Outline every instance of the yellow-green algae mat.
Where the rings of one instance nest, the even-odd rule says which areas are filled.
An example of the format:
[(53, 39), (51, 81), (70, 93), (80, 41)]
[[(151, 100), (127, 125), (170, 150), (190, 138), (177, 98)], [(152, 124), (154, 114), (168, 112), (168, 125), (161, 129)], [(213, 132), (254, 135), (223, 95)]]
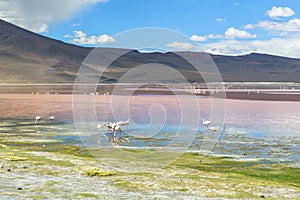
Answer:
[[(22, 136), (24, 140), (13, 141), (8, 134), (0, 135), (0, 158), (1, 162), (0, 169), (0, 198), (17, 198), (38, 199), (59, 198), (68, 199), (72, 198), (105, 199), (117, 198), (152, 199), (174, 198), (179, 199), (189, 198), (200, 199), (208, 198), (251, 199), (263, 198), (274, 199), (300, 199), (300, 169), (291, 167), (284, 164), (263, 164), (247, 161), (233, 161), (228, 157), (202, 156), (196, 153), (185, 153), (171, 164), (160, 168), (146, 169), (137, 172), (133, 169), (128, 168), (125, 163), (115, 160), (117, 152), (113, 149), (107, 150), (102, 158), (95, 158), (85, 149), (79, 146), (71, 146), (65, 145), (61, 142), (33, 141), (32, 134), (30, 142), (26, 143), (26, 135)], [(128, 149), (133, 157), (146, 153), (150, 150), (138, 150)]]

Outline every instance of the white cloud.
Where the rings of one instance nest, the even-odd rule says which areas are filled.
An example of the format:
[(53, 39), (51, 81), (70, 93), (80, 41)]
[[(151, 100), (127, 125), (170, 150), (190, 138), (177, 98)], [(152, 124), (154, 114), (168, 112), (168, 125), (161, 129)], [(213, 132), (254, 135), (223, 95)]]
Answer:
[(236, 29), (232, 27), (230, 27), (225, 31), (224, 35), (218, 34), (210, 34), (203, 36), (193, 35), (189, 38), (193, 41), (198, 42), (204, 42), (208, 39), (232, 39), (239, 38), (243, 39), (250, 38), (256, 38), (256, 35), (243, 30)]
[(249, 43), (244, 41), (230, 40), (227, 40), (219, 42), (216, 43), (206, 44), (201, 47), (203, 47), (205, 52), (220, 55), (242, 55), (257, 51), (257, 49)]
[(209, 34), (205, 37), (211, 39), (219, 39), (224, 38), (224, 36), (220, 34)]
[(253, 29), (258, 25), (252, 24), (248, 24), (243, 27), (245, 29)]
[[(226, 30), (224, 34), (210, 34), (203, 36), (198, 36), (196, 35), (191, 37), (195, 42), (199, 38), (204, 41), (207, 41), (207, 39), (227, 39), (216, 42), (210, 43), (202, 43), (198, 50), (214, 54), (229, 55), (243, 55), (255, 52), (260, 53), (282, 56), (289, 57), (300, 58), (300, 19), (296, 18), (284, 22), (280, 21), (269, 21), (267, 20), (259, 22), (255, 24), (249, 24), (243, 27), (243, 29), (238, 29), (231, 27)], [(268, 16), (274, 19), (278, 19), (281, 17), (289, 17), (295, 15), (295, 12), (291, 9), (287, 7), (274, 7), (267, 12)], [(258, 37), (254, 34), (247, 31), (247, 29), (253, 29), (255, 28), (259, 28), (263, 30), (268, 31), (270, 35), (275, 35), (281, 37), (276, 37), (266, 40), (253, 39)], [(249, 38), (253, 40), (237, 40), (240, 39), (244, 39)]]
[(204, 36), (193, 35), (189, 38), (193, 41), (199, 42), (203, 42), (206, 41), (207, 38)]
[(246, 31), (233, 28), (234, 27), (232, 27), (228, 28), (225, 32), (225, 38), (229, 39), (242, 38), (256, 38), (256, 35), (255, 34), (251, 34)]
[(290, 38), (274, 38), (267, 40), (242, 41), (234, 40), (227, 40), (215, 43), (201, 45), (205, 52), (214, 54), (231, 55), (241, 55), (248, 54), (253, 52), (269, 54), (289, 57), (300, 58), (300, 37), (294, 37)]
[(47, 32), (49, 24), (69, 19), (74, 13), (87, 8), (92, 5), (101, 2), (107, 2), (108, 0), (53, 0), (49, 1), (49, 0), (16, 0), (12, 1), (0, 1), (0, 18), (4, 20), (12, 23), (35, 32)]
[(273, 6), (272, 9), (267, 11), (266, 13), (269, 17), (273, 19), (277, 19), (281, 17), (290, 17), (294, 15), (295, 15), (295, 13), (291, 8), (287, 7), (279, 7)]
[(77, 38), (86, 38), (87, 35), (85, 35), (87, 34), (82, 31), (74, 31), (74, 37)]
[(298, 18), (294, 19), (293, 19), (286, 22), (275, 22), (267, 21), (267, 20), (259, 22), (256, 24), (249, 24), (244, 27), (246, 29), (252, 29), (257, 27), (265, 30), (272, 31), (290, 32), (300, 32), (300, 19), (296, 19)]
[(87, 34), (82, 31), (74, 31), (74, 36), (66, 35), (64, 36), (67, 38), (74, 38), (70, 41), (76, 44), (82, 44), (95, 45), (111, 43), (115, 42), (115, 40), (113, 37), (109, 36), (106, 34), (101, 35), (97, 36), (87, 36)]
[(81, 25), (80, 21), (79, 23), (73, 23), (72, 26), (75, 27), (80, 26)]
[(204, 42), (208, 39), (217, 39), (226, 38), (222, 35), (218, 34), (209, 34), (204, 36), (192, 35), (190, 38), (191, 40), (197, 42)]
[(34, 33), (35, 32), (42, 33), (47, 33), (48, 31), (48, 25), (44, 23), (42, 23), (39, 28), (35, 29), (37, 28), (33, 28)]
[(178, 50), (185, 51), (189, 51), (200, 50), (199, 46), (195, 45), (191, 44), (193, 43), (186, 42), (182, 42), (176, 41), (169, 44), (166, 44), (166, 47), (170, 47)]
[(218, 22), (221, 22), (226, 21), (226, 18), (216, 18), (217, 23)]
[(111, 43), (115, 42), (115, 39), (113, 37), (106, 35), (108, 34), (104, 34), (102, 35), (101, 35), (97, 37), (95, 38), (97, 38), (97, 42), (100, 44)]
[(64, 34), (64, 38), (72, 38), (74, 37), (68, 34), (66, 34), (65, 36)]

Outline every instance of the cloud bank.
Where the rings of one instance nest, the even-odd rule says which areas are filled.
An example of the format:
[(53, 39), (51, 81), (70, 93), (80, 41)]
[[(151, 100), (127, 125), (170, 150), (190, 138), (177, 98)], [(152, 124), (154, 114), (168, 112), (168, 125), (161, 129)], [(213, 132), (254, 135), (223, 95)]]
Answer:
[(78, 30), (73, 32), (74, 34), (74, 36), (69, 35), (65, 35), (65, 38), (70, 38), (72, 39), (71, 42), (77, 44), (94, 45), (99, 45), (104, 44), (111, 43), (115, 42), (115, 39), (113, 37), (109, 36), (106, 34), (101, 35), (97, 36), (87, 36), (87, 34), (82, 31), (78, 31)]
[(205, 44), (201, 45), (203, 51), (214, 54), (231, 55), (242, 55), (252, 53), (254, 52), (259, 53), (275, 55), (289, 57), (300, 58), (300, 38), (294, 37), (296, 38), (274, 38), (267, 40), (240, 41), (234, 40), (227, 40), (209, 44)]
[(74, 13), (87, 8), (97, 3), (102, 2), (106, 2), (109, 0), (50, 0), (15, 0), (13, 1), (0, 1), (0, 18), (29, 30), (40, 33), (47, 32), (50, 24), (69, 19)]
[(191, 43), (187, 42), (183, 42), (175, 41), (174, 42), (167, 44), (166, 43), (166, 47), (168, 47), (172, 48), (177, 51), (177, 50), (182, 51), (199, 51), (199, 50), (201, 51), (200, 47)]
[(245, 29), (249, 29), (260, 28), (264, 30), (270, 31), (287, 32), (300, 32), (300, 19), (295, 18), (297, 19), (292, 19), (286, 22), (281, 22), (267, 21), (267, 20), (259, 22), (256, 24), (249, 24), (244, 27)]
[(203, 36), (193, 35), (189, 38), (193, 41), (198, 42), (204, 42), (208, 40), (206, 39), (227, 39), (244, 38), (242, 39), (251, 38), (256, 38), (256, 35), (254, 34), (252, 34), (244, 30), (240, 30), (233, 27), (229, 27), (225, 32), (224, 35), (218, 34), (210, 34)]
[[(289, 57), (300, 58), (300, 19), (296, 18), (288, 19), (296, 14), (293, 9), (288, 7), (278, 7), (274, 6), (264, 14), (272, 19), (257, 22), (252, 24), (248, 24), (238, 29), (230, 26), (223, 34), (209, 34), (201, 36), (195, 34), (190, 37), (191, 40), (199, 43), (200, 47), (197, 48), (205, 52), (214, 54), (231, 55), (241, 55), (248, 54), (253, 52), (270, 54)], [(249, 30), (254, 31), (258, 31), (258, 33), (264, 32), (268, 35), (273, 36), (269, 39), (263, 39), (257, 34), (253, 34), (247, 31)], [(210, 43), (206, 43), (208, 39), (215, 40)], [(188, 45), (184, 46), (188, 48)]]

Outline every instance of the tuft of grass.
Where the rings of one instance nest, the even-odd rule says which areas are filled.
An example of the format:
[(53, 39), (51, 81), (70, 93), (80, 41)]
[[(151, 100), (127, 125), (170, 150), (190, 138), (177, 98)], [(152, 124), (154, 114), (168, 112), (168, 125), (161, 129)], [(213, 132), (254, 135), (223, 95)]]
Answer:
[(75, 165), (75, 164), (70, 161), (66, 160), (54, 160), (40, 156), (31, 156), (29, 157), (31, 161), (32, 161), (34, 165), (39, 166), (39, 165), (52, 166), (67, 167), (71, 167)]
[(59, 150), (57, 151), (58, 153), (71, 155), (79, 157), (90, 158), (94, 158), (94, 156), (90, 154), (88, 150), (84, 148), (76, 146), (59, 145), (58, 148)]
[(50, 180), (52, 181), (47, 181), (46, 184), (47, 187), (51, 187), (59, 183), (60, 182), (54, 181)]
[(92, 177), (96, 176), (98, 177), (102, 177), (115, 175), (115, 173), (113, 172), (101, 171), (95, 170), (91, 170), (93, 171), (86, 171), (81, 173), (84, 175), (86, 175)]
[(86, 198), (97, 198), (98, 196), (94, 194), (90, 193), (79, 193), (75, 196), (78, 196)]
[(116, 173), (114, 172), (104, 171), (99, 168), (90, 166), (82, 166), (84, 167), (75, 168), (71, 171), (76, 172), (80, 171), (82, 175), (85, 175), (91, 177), (95, 177), (93, 176), (100, 177), (104, 177), (116, 175)]
[(130, 191), (142, 191), (147, 189), (146, 185), (145, 185), (141, 183), (137, 183), (125, 180), (115, 180), (113, 184), (114, 186), (123, 188)]
[(11, 161), (25, 161), (29, 159), (26, 157), (11, 155), (3, 155), (5, 156), (0, 156), (1, 157), (4, 159)]
[(48, 197), (41, 195), (32, 195), (34, 196), (30, 196), (29, 198), (36, 199), (48, 199)]

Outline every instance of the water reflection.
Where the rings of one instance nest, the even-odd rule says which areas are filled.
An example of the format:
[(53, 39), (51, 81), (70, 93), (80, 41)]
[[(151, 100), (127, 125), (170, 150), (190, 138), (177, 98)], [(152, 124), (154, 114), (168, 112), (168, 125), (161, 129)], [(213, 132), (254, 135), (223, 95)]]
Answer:
[[(226, 123), (226, 127), (220, 138), (216, 138), (213, 132), (209, 132), (204, 126), (197, 126), (197, 135), (188, 135), (192, 127), (182, 127), (179, 133), (176, 123), (180, 116), (180, 108), (170, 106), (166, 108), (171, 112), (171, 116), (163, 126), (147, 126), (148, 121), (144, 119), (148, 104), (146, 106), (134, 107), (132, 117), (136, 122), (124, 127), (122, 134), (122, 141), (114, 145), (126, 147), (141, 147), (152, 148), (165, 146), (169, 144), (174, 140), (178, 140), (178, 144), (186, 145), (185, 138), (194, 137), (189, 150), (198, 152), (203, 149), (203, 144), (211, 140), (211, 144), (218, 142), (213, 147), (211, 153), (218, 155), (229, 155), (240, 160), (255, 159), (264, 162), (287, 162), (300, 163), (300, 133), (298, 128), (300, 125), (300, 103), (296, 102), (275, 102), (226, 100), (227, 108)], [(47, 140), (57, 140), (62, 141), (66, 144), (75, 144), (80, 145), (82, 138), (88, 141), (91, 146), (96, 147), (109, 142), (109, 131), (105, 128), (99, 135), (95, 124), (87, 124), (86, 132), (77, 133), (74, 125), (72, 121), (50, 123), (38, 125), (34, 125), (34, 121), (27, 119), (0, 119), (0, 129), (1, 137), (9, 135), (14, 135), (13, 139), (17, 140), (21, 136)], [(209, 100), (200, 98), (198, 99), (202, 115), (199, 120), (209, 117)]]

